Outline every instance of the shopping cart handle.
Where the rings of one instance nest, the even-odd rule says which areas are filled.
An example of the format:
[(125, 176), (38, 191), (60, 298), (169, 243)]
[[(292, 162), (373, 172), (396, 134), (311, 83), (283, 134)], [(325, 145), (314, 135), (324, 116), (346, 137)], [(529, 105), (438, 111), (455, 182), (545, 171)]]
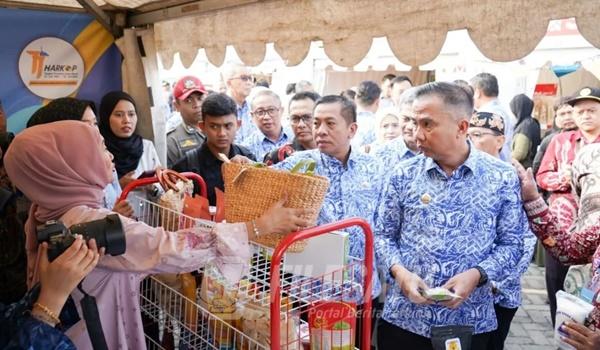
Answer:
[[(159, 183), (159, 178), (155, 176), (146, 178), (138, 179), (131, 182), (123, 189), (119, 198), (118, 202), (125, 200), (128, 197), (129, 193), (137, 188), (157, 183)], [(198, 174), (191, 172), (185, 172), (180, 174), (189, 179), (195, 181), (199, 185), (200, 191), (200, 195), (207, 198), (207, 187), (206, 183), (202, 177)]]
[[(365, 265), (364, 286), (362, 321), (363, 332), (361, 349), (370, 349), (370, 344), (372, 289), (372, 284), (374, 253), (374, 237), (370, 226), (365, 220), (358, 218), (351, 218), (307, 229), (288, 234), (278, 245), (274, 250), (271, 261), (270, 284), (271, 301), (270, 314), (271, 320), (280, 319), (281, 303), (280, 266), (286, 251), (293, 243), (302, 240), (351, 227), (360, 226), (365, 237), (365, 252), (364, 263)], [(280, 350), (281, 346), (279, 342), (281, 331), (279, 322), (271, 322), (271, 339), (276, 341), (271, 341), (271, 350)]]

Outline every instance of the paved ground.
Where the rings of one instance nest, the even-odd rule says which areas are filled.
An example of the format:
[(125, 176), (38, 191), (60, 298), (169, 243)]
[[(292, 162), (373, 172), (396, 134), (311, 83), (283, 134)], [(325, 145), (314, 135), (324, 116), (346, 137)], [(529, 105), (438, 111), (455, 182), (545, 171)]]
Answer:
[(505, 350), (540, 350), (555, 349), (553, 339), (553, 332), (547, 300), (544, 277), (544, 269), (532, 264), (523, 278), (522, 286), (523, 290), (523, 305), (519, 308), (511, 325), (510, 332), (505, 344)]

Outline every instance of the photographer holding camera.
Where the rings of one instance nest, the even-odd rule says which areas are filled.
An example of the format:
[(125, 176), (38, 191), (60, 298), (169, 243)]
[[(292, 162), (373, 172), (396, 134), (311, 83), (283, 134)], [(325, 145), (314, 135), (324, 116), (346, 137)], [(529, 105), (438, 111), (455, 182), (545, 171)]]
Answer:
[(87, 245), (82, 236), (77, 235), (73, 243), (51, 263), (48, 259), (48, 243), (43, 243), (40, 248), (40, 284), (33, 288), (18, 302), (5, 306), (0, 303), (0, 349), (76, 349), (73, 344), (66, 335), (55, 327), (60, 321), (59, 316), (71, 292), (77, 285), (96, 265), (101, 254), (97, 248), (95, 240), (91, 239)]
[[(115, 256), (104, 255), (82, 283), (82, 289), (95, 298), (99, 313), (99, 318), (108, 348), (145, 349), (145, 343), (139, 305), (139, 284), (148, 274), (165, 273), (181, 273), (195, 271), (209, 262), (215, 265), (230, 283), (234, 283), (247, 274), (250, 257), (249, 240), (262, 233), (286, 233), (315, 224), (303, 218), (311, 215), (312, 210), (285, 208), (283, 199), (255, 221), (243, 223), (216, 223), (207, 221), (190, 228), (172, 232), (119, 216), (124, 237), (116, 240), (117, 245), (125, 239), (125, 253)], [(26, 226), (27, 241), (35, 241), (36, 226), (51, 220), (60, 220), (65, 226), (57, 230), (52, 229), (49, 236), (65, 245), (67, 226), (73, 232), (77, 231), (74, 225), (96, 220), (110, 220), (110, 211), (102, 207), (103, 189), (112, 179), (113, 161), (98, 130), (84, 123), (73, 121), (62, 121), (27, 129), (16, 136), (5, 157), (5, 167), (13, 183), (37, 206)], [(81, 320), (65, 331), (77, 348), (88, 349), (92, 347), (85, 321)], [(108, 254), (119, 254), (111, 234), (105, 229), (99, 237), (104, 237)], [(70, 293), (77, 305), (85, 298), (79, 289)]]

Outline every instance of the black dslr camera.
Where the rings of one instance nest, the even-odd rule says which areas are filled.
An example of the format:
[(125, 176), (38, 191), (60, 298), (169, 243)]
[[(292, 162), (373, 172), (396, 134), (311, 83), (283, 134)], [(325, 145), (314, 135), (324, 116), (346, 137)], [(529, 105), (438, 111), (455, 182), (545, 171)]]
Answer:
[(37, 229), (37, 237), (38, 243), (48, 242), (48, 257), (51, 262), (61, 254), (74, 242), (76, 234), (81, 234), (86, 242), (93, 238), (95, 239), (99, 249), (105, 247), (106, 253), (115, 256), (125, 253), (126, 247), (126, 241), (121, 221), (117, 214), (112, 214), (103, 219), (77, 224), (68, 228), (60, 221), (56, 220), (48, 221), (45, 225), (40, 225)]

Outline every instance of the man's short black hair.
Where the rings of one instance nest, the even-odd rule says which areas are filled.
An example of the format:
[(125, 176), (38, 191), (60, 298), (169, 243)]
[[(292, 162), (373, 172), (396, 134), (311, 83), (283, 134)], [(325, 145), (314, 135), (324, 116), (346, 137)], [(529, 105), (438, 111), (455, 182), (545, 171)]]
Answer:
[(474, 88), (482, 91), (485, 96), (490, 97), (497, 97), (499, 94), (499, 89), (497, 77), (489, 73), (479, 73), (471, 79), (471, 84)]
[(457, 79), (452, 82), (462, 87), (472, 96), (474, 96), (474, 90), (472, 86), (466, 81), (461, 79)]
[(321, 98), (319, 94), (311, 91), (303, 91), (305, 92), (301, 92), (294, 94), (290, 100), (288, 107), (288, 109), (290, 104), (291, 106), (292, 101), (298, 101), (302, 100), (309, 99), (316, 103), (320, 98)]
[(373, 81), (368, 80), (360, 83), (356, 97), (357, 101), (362, 105), (367, 106), (373, 105), (379, 98), (381, 94), (382, 90), (377, 83)]
[(286, 85), (286, 89), (285, 91), (286, 95), (289, 95), (295, 93), (295, 91), (296, 83), (289, 83)]
[(202, 113), (203, 119), (208, 116), (211, 117), (220, 117), (230, 115), (230, 114), (237, 115), (237, 106), (235, 102), (232, 98), (227, 95), (223, 93), (214, 93), (208, 95), (205, 99), (202, 104)]
[(419, 86), (415, 88), (415, 100), (425, 96), (435, 95), (441, 98), (448, 111), (453, 111), (453, 117), (456, 119), (470, 119), (473, 112), (473, 96), (468, 93), (464, 88), (454, 83), (444, 82), (432, 82)]
[(396, 76), (395, 74), (387, 73), (389, 74), (385, 74), (382, 78), (382, 80), (381, 78), (382, 83), (389, 80), (389, 81), (393, 81), (392, 80), (397, 77)]
[(341, 106), (341, 116), (344, 118), (348, 125), (356, 122), (356, 106), (354, 102), (342, 96), (336, 95), (326, 95), (317, 101), (315, 105), (315, 109), (319, 105), (324, 104), (328, 104), (339, 103)]
[(340, 93), (340, 96), (342, 96), (353, 101), (355, 99), (356, 93), (354, 90), (350, 89), (346, 89)]
[(256, 82), (256, 86), (261, 86), (266, 88), (270, 88), (270, 85), (268, 81), (264, 79), (261, 79)]
[(394, 84), (400, 83), (405, 81), (409, 82), (412, 87), (413, 84), (411, 80), (408, 76), (404, 75), (399, 75), (401, 76), (396, 76), (391, 82), (391, 86), (396, 85)]

